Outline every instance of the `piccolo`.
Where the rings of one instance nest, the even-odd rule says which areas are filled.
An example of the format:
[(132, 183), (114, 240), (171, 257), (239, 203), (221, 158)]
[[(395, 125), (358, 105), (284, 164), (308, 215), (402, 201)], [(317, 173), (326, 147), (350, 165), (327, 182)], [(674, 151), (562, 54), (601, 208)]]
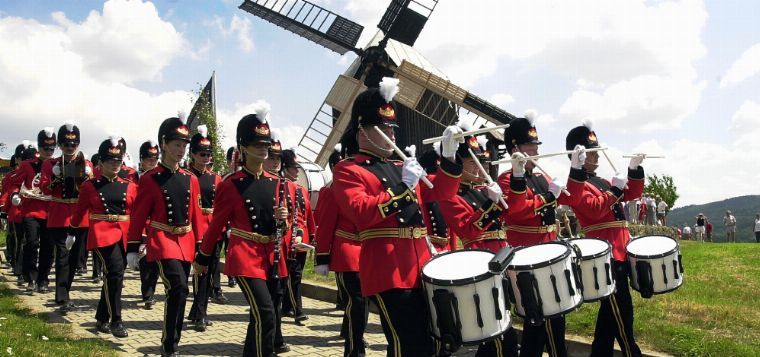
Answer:
[[(524, 160), (534, 160), (538, 159), (564, 155), (569, 155), (573, 153), (573, 151), (563, 151), (561, 152), (553, 153), (530, 156), (525, 157)], [(512, 159), (510, 158), (506, 158), (500, 160), (492, 161), (491, 164), (500, 164), (511, 163)], [(603, 151), (609, 149), (606, 147), (601, 147), (599, 148), (585, 149), (586, 152), (592, 152)]]
[[(461, 133), (453, 136), (453, 138), (462, 138), (468, 136), (473, 136), (485, 133), (502, 129), (509, 127), (509, 124), (497, 125), (499, 126), (481, 128)], [(422, 144), (430, 144), (442, 141), (444, 140), (444, 136), (438, 136), (440, 137), (435, 137), (422, 140)]]
[[(382, 131), (376, 126), (373, 126), (373, 129), (390, 145), (391, 145), (394, 151), (404, 162), (407, 158), (406, 154)], [(423, 181), (428, 188), (432, 189), (433, 185), (425, 175), (419, 179)]]

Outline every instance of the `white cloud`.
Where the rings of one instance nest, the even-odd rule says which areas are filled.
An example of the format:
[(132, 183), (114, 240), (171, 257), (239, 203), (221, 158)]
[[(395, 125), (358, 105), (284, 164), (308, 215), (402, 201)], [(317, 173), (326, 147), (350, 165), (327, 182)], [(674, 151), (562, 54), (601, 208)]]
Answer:
[(752, 100), (746, 100), (732, 117), (731, 126), (731, 130), (737, 138), (734, 143), (736, 147), (751, 147), (755, 149), (760, 149), (760, 125), (760, 104)]
[(488, 99), (489, 102), (501, 108), (506, 110), (510, 104), (515, 103), (515, 98), (511, 95), (504, 93), (498, 93), (491, 95)]
[(725, 76), (721, 79), (720, 86), (722, 88), (739, 83), (759, 73), (760, 73), (760, 43), (758, 43), (746, 50), (732, 65), (728, 70)]
[[(217, 108), (217, 114), (219, 117), (218, 122), (222, 127), (222, 131), (225, 137), (224, 142), (225, 147), (235, 146), (235, 142), (237, 125), (238, 121), (244, 116), (253, 112), (259, 100), (244, 104), (236, 104), (233, 109), (227, 109)], [(296, 124), (288, 118), (282, 117), (278, 115), (277, 108), (272, 108), (268, 120), (271, 123), (275, 123), (278, 125), (272, 127), (273, 131), (277, 132), (280, 136), (281, 143), (284, 148), (290, 148), (296, 146), (305, 132), (305, 127)]]
[(215, 28), (225, 37), (233, 36), (237, 40), (239, 49), (245, 52), (251, 52), (255, 47), (252, 37), (251, 26), (251, 21), (249, 17), (242, 17), (234, 14), (227, 25), (224, 19), (216, 15), (213, 20), (204, 22), (204, 25)]

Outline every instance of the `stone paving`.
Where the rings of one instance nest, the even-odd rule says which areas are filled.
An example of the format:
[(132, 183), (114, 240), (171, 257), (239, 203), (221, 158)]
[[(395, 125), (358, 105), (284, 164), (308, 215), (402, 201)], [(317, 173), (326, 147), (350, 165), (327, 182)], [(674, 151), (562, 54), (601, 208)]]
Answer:
[[(159, 346), (162, 328), (163, 312), (163, 289), (159, 279), (156, 296), (158, 302), (151, 311), (144, 309), (140, 296), (138, 272), (126, 272), (123, 294), (123, 319), (129, 331), (129, 338), (118, 339), (109, 334), (97, 333), (94, 316), (99, 297), (101, 286), (81, 277), (76, 277), (71, 294), (72, 301), (80, 308), (63, 316), (57, 311), (53, 302), (54, 293), (30, 295), (23, 287), (17, 286), (8, 269), (2, 269), (2, 279), (32, 310), (45, 314), (49, 321), (71, 323), (75, 334), (85, 337), (97, 336), (111, 342), (116, 350), (127, 356), (150, 356), (160, 354)], [(214, 323), (203, 333), (196, 332), (186, 322), (179, 348), (180, 355), (207, 356), (241, 356), (248, 322), (247, 305), (239, 289), (225, 287), (225, 293), (230, 300), (229, 304), (221, 305), (209, 302), (209, 319)], [(304, 297), (304, 310), (310, 317), (302, 326), (296, 325), (292, 318), (283, 318), (283, 336), (291, 346), (291, 351), (280, 356), (342, 356), (343, 342), (339, 335), (342, 317), (341, 312), (334, 309), (333, 304)], [(384, 356), (386, 345), (377, 314), (370, 314), (368, 330), (365, 336), (370, 345), (367, 356)], [(473, 351), (466, 348), (457, 352), (458, 356), (471, 355)], [(186, 314), (192, 302), (188, 301)]]

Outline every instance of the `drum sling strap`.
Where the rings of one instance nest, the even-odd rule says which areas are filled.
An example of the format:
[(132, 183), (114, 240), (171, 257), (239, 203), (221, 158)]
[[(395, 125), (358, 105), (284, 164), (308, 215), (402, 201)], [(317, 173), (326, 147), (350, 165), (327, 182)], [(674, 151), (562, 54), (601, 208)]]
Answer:
[(517, 284), (521, 297), (521, 303), (525, 312), (525, 321), (534, 326), (539, 326), (544, 320), (542, 307), (543, 303), (540, 295), (538, 292), (538, 284), (534, 275), (529, 272), (521, 272), (517, 274)]
[(445, 289), (434, 289), (432, 298), (437, 318), (437, 326), (440, 332), (441, 341), (445, 350), (452, 353), (457, 351), (462, 345), (462, 336), (461, 332), (462, 326), (459, 316), (458, 301), (455, 295)]
[(635, 267), (637, 275), (637, 280), (639, 288), (640, 293), (643, 298), (652, 298), (654, 288), (653, 285), (654, 284), (652, 276), (651, 266), (649, 262), (641, 260), (638, 260)]

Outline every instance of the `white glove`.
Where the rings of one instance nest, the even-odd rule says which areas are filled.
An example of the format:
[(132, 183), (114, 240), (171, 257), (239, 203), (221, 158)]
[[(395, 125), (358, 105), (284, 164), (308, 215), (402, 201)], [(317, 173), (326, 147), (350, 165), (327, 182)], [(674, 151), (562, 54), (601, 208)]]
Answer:
[(326, 276), (328, 275), (329, 271), (329, 265), (325, 264), (320, 264), (322, 265), (316, 265), (314, 268), (315, 273), (319, 275)]
[(59, 164), (57, 162), (52, 168), (52, 172), (55, 176), (59, 176), (61, 173), (61, 169)]
[(140, 244), (138, 251), (139, 256), (142, 257), (146, 255), (147, 253), (146, 244)]
[(623, 173), (617, 173), (612, 179), (612, 185), (622, 190), (624, 189), (624, 188), (627, 184), (628, 180), (627, 175)]
[(441, 143), (441, 155), (446, 158), (451, 159), (455, 157), (458, 147), (460, 143), (464, 143), (464, 137), (460, 137), (454, 138), (455, 135), (463, 133), (462, 129), (457, 125), (447, 126), (442, 135), (444, 138)]
[(302, 237), (300, 235), (296, 235), (294, 239), (294, 244), (298, 244), (302, 243)]
[(496, 182), (493, 182), (486, 186), (486, 192), (489, 199), (494, 202), (499, 202), (499, 200), (502, 196), (503, 193), (500, 187)]
[(636, 170), (644, 160), (645, 156), (644, 154), (635, 154), (631, 159), (629, 165), (629, 169), (634, 170)]
[(511, 156), (512, 168), (512, 175), (516, 177), (524, 177), (525, 171), (525, 166), (527, 161), (522, 153), (516, 152)]
[(85, 166), (85, 170), (84, 170), (86, 175), (88, 176), (92, 175), (92, 170), (89, 166)]
[(18, 194), (14, 194), (12, 198), (12, 204), (13, 206), (17, 206), (21, 205), (21, 201), (22, 202), (21, 198)]
[(402, 168), (402, 180), (409, 188), (414, 189), (418, 183), (420, 178), (426, 175), (426, 173), (424, 169), (418, 162), (416, 158), (411, 157), (405, 160)]
[(128, 269), (130, 269), (134, 270), (138, 269), (139, 263), (139, 254), (134, 252), (129, 252), (131, 253), (127, 253), (127, 265)]
[(571, 155), (571, 167), (574, 169), (581, 169), (586, 159), (586, 148), (581, 145), (576, 145), (572, 154)]
[(76, 240), (76, 237), (72, 235), (67, 235), (66, 241), (65, 242), (65, 246), (67, 250), (71, 250)]
[(564, 184), (561, 179), (557, 178), (554, 178), (549, 184), (549, 191), (553, 194), (555, 198), (559, 198), (561, 192), (563, 188)]

